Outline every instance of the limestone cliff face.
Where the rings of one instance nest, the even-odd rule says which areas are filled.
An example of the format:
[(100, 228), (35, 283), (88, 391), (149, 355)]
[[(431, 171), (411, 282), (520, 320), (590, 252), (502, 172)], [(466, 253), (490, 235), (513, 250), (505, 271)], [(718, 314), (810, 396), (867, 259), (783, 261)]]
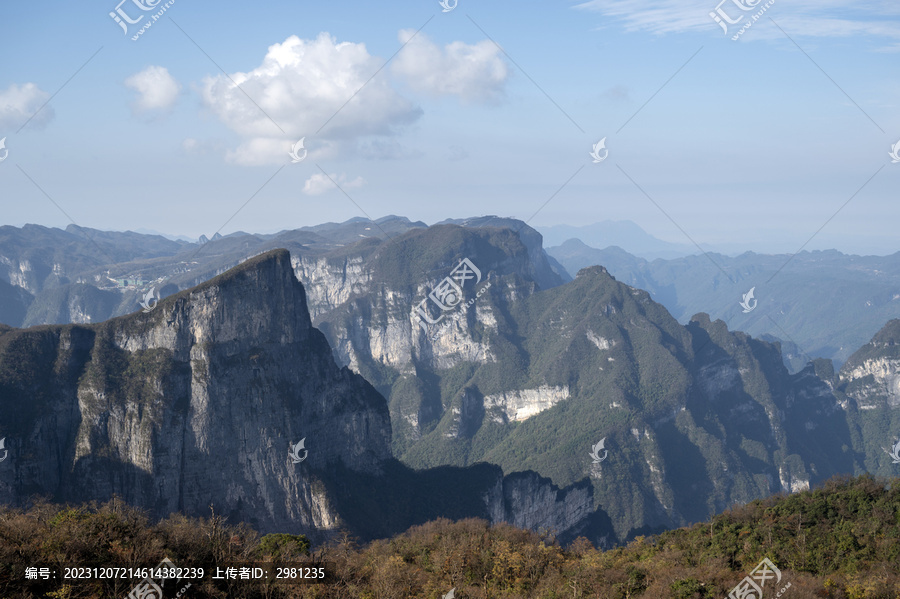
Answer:
[[(560, 489), (530, 473), (505, 477), (498, 467), (486, 477), (461, 469), (460, 483), (449, 490), (428, 483), (441, 475), (410, 471), (391, 458), (391, 427), (386, 400), (360, 376), (336, 365), (324, 336), (311, 323), (303, 286), (295, 279), (289, 252), (280, 249), (259, 256), (197, 287), (167, 298), (152, 309), (94, 325), (70, 325), (18, 330), (0, 326), (0, 437), (5, 437), (9, 455), (0, 464), (0, 503), (20, 504), (36, 493), (61, 501), (107, 500), (115, 494), (161, 518), (175, 511), (196, 516), (214, 510), (263, 531), (301, 532), (319, 540), (344, 527), (365, 535), (371, 514), (391, 525), (377, 529), (380, 534), (394, 534), (418, 522), (415, 517), (478, 516), (534, 528), (581, 530), (589, 526), (594, 503), (589, 488)], [(425, 512), (407, 513), (401, 500), (416, 495)], [(364, 477), (366, 486), (346, 487), (346, 479)], [(295, 449), (297, 464), (288, 451), (302, 439), (305, 446)], [(459, 500), (440, 508), (450, 492)], [(393, 500), (378, 502), (377, 493), (388, 493)]]
[(292, 256), (292, 266), (298, 279), (303, 282), (307, 294), (309, 309), (313, 319), (324, 313), (334, 309), (351, 298), (369, 292), (372, 272), (365, 267), (363, 255), (328, 259), (321, 256), (307, 256), (296, 254)]
[[(858, 447), (854, 416), (843, 409), (819, 363), (792, 376), (784, 366), (777, 346), (728, 329), (725, 323), (699, 313), (687, 326), (681, 325), (645, 292), (617, 282), (603, 267), (584, 268), (572, 282), (544, 291), (528, 276), (528, 268), (499, 274), (486, 249), (472, 257), (492, 284), (488, 292), (429, 336), (416, 327), (413, 308), (430, 290), (426, 285), (400, 287), (381, 284), (318, 318), (330, 338), (345, 352), (339, 357), (359, 370), (390, 398), (395, 454), (413, 467), (462, 466), (485, 460), (510, 472), (533, 470), (573, 495), (566, 500), (547, 487), (540, 491), (556, 499), (545, 517), (565, 527), (576, 486), (589, 483), (593, 506), (610, 515), (618, 539), (700, 521), (733, 505), (780, 492), (796, 492), (839, 472), (859, 472), (865, 450)], [(518, 483), (505, 481), (504, 501), (517, 496), (515, 511), (520, 523), (528, 512), (540, 521), (541, 508), (510, 491)], [(870, 384), (890, 388), (890, 368), (879, 367)], [(609, 454), (599, 461), (588, 453), (602, 439)], [(493, 493), (492, 514), (499, 514), (499, 492)]]
[(900, 407), (900, 359), (892, 359), (885, 357), (875, 357), (864, 360), (861, 364), (848, 369), (841, 375), (842, 383), (859, 382), (847, 394), (857, 401), (859, 409), (864, 410), (876, 409), (879, 405), (878, 398), (882, 398), (890, 407)]
[(898, 467), (891, 454), (895, 445), (900, 441), (900, 318), (888, 322), (869, 342), (854, 353), (835, 376), (832, 370), (823, 374), (826, 379), (831, 375), (830, 389), (839, 401), (839, 410), (848, 415), (848, 422), (854, 433), (853, 448), (864, 461), (866, 471), (882, 476), (897, 476)]
[(485, 498), (491, 522), (507, 522), (519, 527), (534, 530), (550, 530), (555, 531), (561, 538), (574, 537), (586, 524), (594, 511), (592, 487), (587, 481), (561, 490), (548, 480), (532, 472), (523, 472), (509, 475), (495, 484)]
[[(451, 225), (410, 232), (395, 241), (382, 243), (371, 242), (333, 251), (324, 256), (295, 253), (293, 260), (295, 274), (309, 291), (314, 323), (321, 328), (333, 348), (336, 361), (367, 377), (389, 400), (397, 455), (402, 454), (402, 447), (418, 439), (445, 414), (459, 414), (459, 408), (450, 408), (451, 397), (440, 398), (435, 390), (422, 387), (434, 374), (472, 365), (497, 365), (499, 357), (489, 341), (509, 319), (500, 306), (528, 297), (545, 286), (559, 285), (562, 279), (551, 270), (540, 246), (540, 236), (517, 235), (512, 229), (493, 229), (484, 223), (468, 223), (474, 229)], [(532, 388), (517, 390), (488, 390), (485, 407), (506, 421), (520, 421), (545, 410), (567, 397), (567, 390), (539, 382)], [(480, 274), (462, 285), (462, 301), (453, 309), (439, 311), (429, 295), (465, 259), (469, 259)], [(396, 390), (391, 385), (417, 377), (420, 390), (408, 395), (411, 385)], [(465, 434), (466, 424), (451, 426), (446, 435)], [(419, 313), (423, 304), (436, 322), (430, 323)]]
[(545, 385), (535, 389), (531, 389), (503, 392), (485, 397), (485, 409), (496, 410), (495, 421), (504, 422), (523, 421), (547, 409), (569, 397), (569, 386), (553, 387)]
[[(294, 278), (287, 251), (275, 251), (258, 257), (212, 281), (164, 300), (149, 313), (139, 313), (92, 326), (70, 326), (7, 332), (2, 338), (1, 427), (14, 449), (11, 462), (0, 470), (0, 501), (17, 503), (36, 491), (66, 501), (104, 499), (116, 494), (161, 516), (176, 511), (192, 514), (208, 513), (208, 507), (267, 530), (329, 530), (341, 520), (316, 485), (317, 472), (338, 461), (350, 469), (374, 471), (390, 456), (390, 422), (383, 398), (359, 376), (335, 366), (326, 340), (310, 323), (303, 288)], [(16, 352), (36, 345), (43, 349), (43, 365), (23, 380), (15, 369)], [(306, 459), (295, 465), (289, 457), (289, 447), (305, 438)]]

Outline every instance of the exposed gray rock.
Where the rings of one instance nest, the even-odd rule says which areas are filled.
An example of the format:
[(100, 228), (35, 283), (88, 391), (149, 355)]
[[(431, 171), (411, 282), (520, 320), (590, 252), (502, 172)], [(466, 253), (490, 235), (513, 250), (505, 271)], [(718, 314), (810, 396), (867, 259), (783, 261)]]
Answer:
[(497, 483), (485, 497), (491, 522), (506, 522), (519, 527), (538, 531), (543, 530), (556, 531), (559, 536), (566, 537), (584, 525), (593, 512), (593, 493), (590, 483), (585, 482), (560, 489), (551, 483), (549, 479), (543, 478), (532, 472), (523, 472), (509, 475)]
[[(37, 394), (25, 387), (3, 389), (4, 414), (9, 414), (9, 402), (26, 401), (45, 406), (2, 423), (3, 432), (16, 439), (16, 455), (0, 472), (0, 501), (17, 503), (33, 492), (49, 493), (63, 502), (107, 498), (116, 494), (161, 516), (176, 511), (192, 514), (208, 513), (208, 506), (267, 530), (330, 530), (341, 520), (315, 486), (316, 472), (339, 460), (347, 468), (375, 472), (390, 455), (390, 422), (384, 399), (360, 377), (335, 365), (325, 338), (311, 326), (302, 286), (294, 279), (287, 251), (276, 251), (255, 259), (203, 285), (164, 300), (153, 310), (87, 327), (71, 326), (8, 332), (3, 360), (8, 362), (12, 345), (40, 340), (59, 363), (68, 365)], [(288, 458), (289, 447), (304, 438), (309, 457), (297, 465)]]
[[(164, 299), (149, 312), (141, 312), (93, 325), (71, 325), (19, 330), (0, 327), (0, 437), (5, 437), (9, 455), (0, 465), (0, 503), (21, 504), (37, 493), (62, 501), (106, 500), (116, 495), (160, 518), (176, 511), (190, 515), (208, 514), (209, 506), (237, 521), (246, 521), (262, 531), (301, 532), (320, 540), (360, 518), (359, 512), (390, 515), (394, 528), (380, 531), (393, 534), (417, 522), (395, 505), (378, 503), (368, 494), (379, 488), (398, 494), (424, 493), (423, 503), (437, 502), (447, 490), (431, 490), (422, 482), (429, 474), (411, 472), (390, 457), (391, 428), (386, 401), (362, 377), (336, 365), (324, 336), (311, 323), (303, 287), (295, 278), (288, 251), (276, 250), (252, 259), (205, 284)], [(504, 478), (501, 469), (484, 482), (474, 473), (472, 482), (453, 491), (467, 507), (460, 515), (489, 517), (492, 521), (560, 531), (586, 528), (594, 507), (589, 485), (561, 490), (529, 472)], [(476, 392), (462, 399), (462, 433), (484, 403)], [(370, 478), (371, 487), (346, 489), (334, 475), (341, 472)], [(356, 513), (346, 513), (347, 495), (357, 496)], [(302, 439), (305, 445), (294, 452), (302, 461), (295, 463), (288, 453)], [(444, 515), (440, 510), (425, 511), (433, 517)], [(403, 474), (394, 479), (386, 471)]]

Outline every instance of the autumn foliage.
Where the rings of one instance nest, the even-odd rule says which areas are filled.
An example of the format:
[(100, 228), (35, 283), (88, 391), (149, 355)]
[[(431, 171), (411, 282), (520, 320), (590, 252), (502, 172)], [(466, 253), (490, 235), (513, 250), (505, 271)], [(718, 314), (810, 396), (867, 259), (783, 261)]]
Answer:
[(39, 503), (26, 510), (0, 509), (0, 597), (125, 597), (134, 582), (61, 584), (60, 580), (28, 586), (12, 575), (14, 563), (155, 564), (168, 555), (177, 565), (223, 563), (237, 560), (327, 563), (328, 584), (284, 585), (260, 582), (214, 583), (208, 580), (192, 585), (185, 598), (229, 597), (246, 598), (293, 597), (391, 599), (442, 597), (454, 588), (456, 598), (556, 598), (659, 599), (722, 598), (766, 556), (781, 570), (782, 582), (766, 589), (766, 598), (790, 582), (783, 598), (894, 599), (900, 596), (900, 479), (885, 481), (866, 476), (853, 479), (833, 479), (817, 490), (767, 499), (729, 510), (708, 522), (646, 538), (638, 537), (626, 547), (599, 552), (584, 538), (562, 548), (552, 536), (472, 519), (459, 521), (435, 520), (392, 538), (360, 545), (344, 533), (331, 542), (311, 547), (304, 536), (283, 534), (261, 536), (246, 526), (230, 526), (218, 515), (193, 520), (179, 515), (150, 524), (141, 512), (117, 500), (105, 504), (73, 507)]

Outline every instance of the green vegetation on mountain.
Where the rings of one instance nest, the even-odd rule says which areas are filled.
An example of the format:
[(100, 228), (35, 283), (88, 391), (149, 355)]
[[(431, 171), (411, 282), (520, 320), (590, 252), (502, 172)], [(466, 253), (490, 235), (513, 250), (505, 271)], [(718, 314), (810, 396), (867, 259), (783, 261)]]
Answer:
[[(483, 520), (438, 520), (414, 527), (397, 536), (360, 546), (348, 535), (339, 535), (331, 542), (312, 547), (305, 537), (275, 533), (261, 537), (246, 525), (229, 525), (220, 515), (191, 519), (178, 515), (151, 524), (143, 514), (115, 499), (102, 505), (62, 506), (38, 502), (26, 510), (0, 509), (0, 596), (33, 599), (41, 597), (101, 598), (125, 596), (138, 580), (24, 581), (24, 567), (33, 565), (124, 566), (155, 566), (167, 557), (179, 567), (203, 566), (207, 568), (237, 562), (278, 562), (285, 565), (324, 564), (328, 575), (326, 584), (285, 585), (267, 581), (213, 581), (211, 575), (192, 583), (188, 595), (197, 599), (230, 598), (406, 599), (442, 597), (453, 588), (458, 599), (483, 598), (585, 599), (599, 596), (614, 599), (696, 599), (724, 597), (766, 557), (780, 570), (780, 580), (770, 579), (763, 586), (766, 598), (787, 587), (783, 596), (798, 599), (892, 599), (900, 595), (900, 479), (880, 480), (865, 476), (854, 479), (832, 479), (816, 490), (762, 500), (729, 510), (710, 521), (648, 537), (639, 537), (625, 547), (600, 552), (583, 538), (563, 547), (550, 535), (520, 530), (508, 525), (490, 526)], [(184, 580), (166, 584), (171, 593), (186, 584)]]
[[(358, 368), (390, 399), (395, 454), (415, 469), (492, 462), (508, 473), (533, 470), (562, 487), (590, 480), (595, 507), (610, 515), (619, 540), (699, 521), (736, 503), (743, 503), (786, 489), (799, 490), (838, 472), (861, 473), (863, 459), (845, 414), (834, 410), (835, 400), (825, 380), (805, 371), (793, 376), (784, 368), (777, 345), (754, 339), (702, 314), (683, 327), (644, 291), (619, 283), (601, 266), (581, 270), (573, 282), (541, 291), (514, 272), (503, 275), (491, 271), (493, 286), (444, 335), (458, 335), (458, 345), (480, 344), (479, 355), (436, 363), (425, 356), (413, 355), (414, 377), (371, 357), (363, 336), (379, 329), (382, 318), (362, 319), (370, 328), (361, 334), (355, 326), (364, 307), (378, 314), (389, 308), (358, 299), (323, 317), (330, 335), (354, 339)], [(609, 456), (597, 464), (588, 453), (603, 438)], [(524, 406), (526, 416), (518, 417), (515, 405)]]
[[(797, 346), (790, 359), (792, 370), (799, 370), (812, 358), (823, 357), (843, 362), (889, 320), (900, 316), (900, 254), (885, 256), (860, 256), (843, 254), (835, 250), (799, 252), (795, 255), (768, 255), (749, 252), (733, 257), (715, 253), (649, 261), (632, 255), (617, 247), (593, 248), (575, 238), (559, 246), (547, 248), (547, 252), (572, 272), (593, 265), (603, 265), (620, 281), (647, 291), (680, 322), (685, 323), (695, 314), (702, 312), (727, 322), (731, 330), (738, 329), (757, 337), (771, 335)], [(745, 314), (738, 302), (752, 287), (758, 304), (751, 312)]]

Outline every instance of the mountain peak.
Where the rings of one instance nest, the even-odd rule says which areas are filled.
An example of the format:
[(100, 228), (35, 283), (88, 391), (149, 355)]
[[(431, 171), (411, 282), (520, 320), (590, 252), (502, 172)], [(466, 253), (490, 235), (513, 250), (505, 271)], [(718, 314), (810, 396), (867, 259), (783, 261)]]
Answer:
[(613, 280), (617, 280), (612, 276), (604, 266), (598, 265), (583, 268), (578, 271), (576, 275), (576, 279), (584, 277), (599, 276), (606, 276)]
[[(17, 503), (37, 490), (65, 501), (104, 499), (116, 494), (161, 516), (177, 511), (195, 516), (213, 507), (265, 530), (327, 530), (337, 518), (324, 491), (314, 486), (312, 474), (338, 463), (351, 470), (374, 472), (390, 457), (390, 421), (385, 399), (361, 377), (337, 366), (325, 337), (311, 326), (303, 287), (293, 274), (289, 251), (277, 249), (254, 257), (207, 282), (162, 300), (146, 313), (139, 312), (89, 326), (51, 326), (21, 330), (6, 335), (0, 347), (0, 413), (15, 415), (3, 421), (3, 433), (18, 442), (17, 477), (0, 473), (0, 503)], [(72, 414), (45, 436), (39, 433), (56, 413)], [(306, 443), (300, 462), (289, 459), (289, 450), (302, 440)], [(11, 376), (20, 358), (31, 365), (29, 371)], [(39, 338), (42, 353), (29, 352)], [(48, 368), (63, 358), (67, 368)]]

